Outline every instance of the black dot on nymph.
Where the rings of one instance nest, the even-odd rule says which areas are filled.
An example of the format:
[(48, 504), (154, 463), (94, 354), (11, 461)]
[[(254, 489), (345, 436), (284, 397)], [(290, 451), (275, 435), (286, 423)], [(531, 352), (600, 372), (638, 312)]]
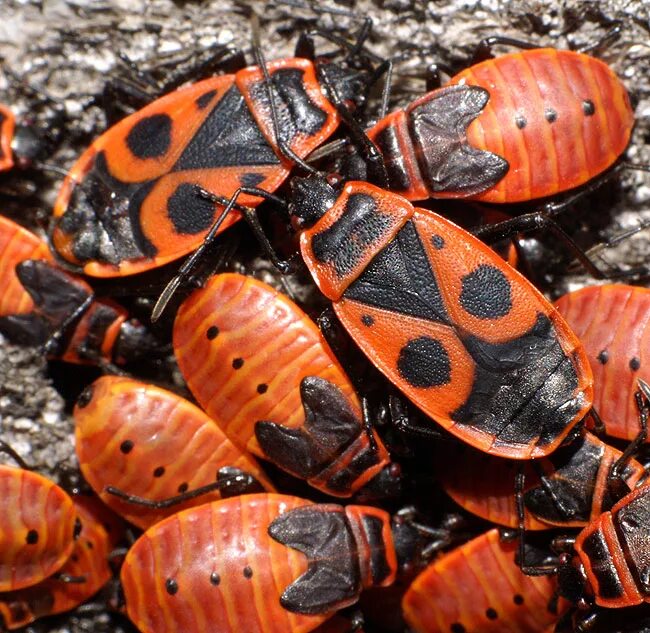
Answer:
[(168, 578), (165, 583), (165, 587), (168, 594), (171, 595), (175, 595), (178, 591), (178, 584), (174, 579), (170, 578)]
[(219, 328), (216, 326), (212, 326), (208, 328), (206, 332), (206, 336), (208, 340), (213, 340), (218, 336), (219, 332)]

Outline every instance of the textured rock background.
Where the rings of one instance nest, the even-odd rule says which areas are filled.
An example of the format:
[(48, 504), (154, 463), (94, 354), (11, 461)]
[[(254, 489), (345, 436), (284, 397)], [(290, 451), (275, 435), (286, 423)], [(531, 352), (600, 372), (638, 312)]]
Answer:
[[(358, 24), (346, 17), (315, 13), (307, 3), (238, 2), (231, 0), (204, 2), (157, 0), (0, 0), (0, 100), (13, 105), (19, 113), (45, 125), (53, 112), (38, 94), (43, 91), (60, 101), (67, 118), (56, 154), (48, 161), (64, 170), (104, 125), (103, 111), (96, 103), (109, 76), (128, 76), (129, 71), (116, 55), (122, 52), (144, 70), (155, 70), (162, 62), (183, 63), (186, 56), (231, 42), (249, 51), (249, 11), (252, 7), (261, 17), (264, 51), (269, 59), (291, 54), (298, 30), (315, 26), (349, 35)], [(421, 77), (427, 64), (435, 61), (455, 69), (462, 67), (481, 38), (497, 33), (561, 48), (583, 46), (598, 40), (617, 19), (622, 22), (622, 37), (599, 54), (623, 79), (637, 105), (638, 123), (628, 155), (632, 161), (650, 161), (650, 4), (645, 0), (558, 1), (548, 0), (481, 1), (360, 0), (339, 5), (374, 20), (369, 47), (380, 55), (397, 59), (391, 106), (404, 103), (425, 89)], [(53, 476), (74, 482), (74, 460), (69, 405), (52, 386), (50, 376), (78, 376), (79, 390), (92, 375), (72, 368), (49, 367), (34, 350), (21, 350), (0, 342), (0, 435), (30, 461)], [(610, 184), (580, 204), (565, 222), (585, 247), (635, 225), (643, 217), (650, 221), (650, 174), (627, 172), (621, 182)], [(61, 176), (13, 172), (0, 179), (0, 212), (34, 228), (45, 228)], [(528, 240), (530, 258), (546, 291), (555, 294), (584, 281), (584, 277), (566, 275), (567, 262), (560, 252), (555, 257)], [(102, 614), (65, 616), (34, 626), (36, 631), (115, 631), (131, 629)], [(610, 261), (636, 264), (647, 260), (648, 237), (642, 232), (606, 254)], [(534, 258), (543, 251), (543, 261)]]

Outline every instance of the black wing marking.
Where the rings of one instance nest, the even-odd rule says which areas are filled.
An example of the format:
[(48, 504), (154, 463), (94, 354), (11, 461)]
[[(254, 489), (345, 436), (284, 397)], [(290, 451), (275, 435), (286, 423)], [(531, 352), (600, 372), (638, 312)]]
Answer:
[(304, 553), (308, 559), (308, 570), (284, 590), (280, 603), (287, 609), (293, 612), (308, 614), (324, 613), (346, 606), (358, 596), (361, 588), (360, 572), (355, 542), (342, 506), (334, 505), (321, 505), (294, 509), (275, 519), (268, 528), (269, 535), (278, 542)]
[(467, 196), (480, 193), (495, 185), (508, 172), (509, 164), (502, 156), (470, 146), (466, 138), (467, 127), (480, 114), (490, 98), (489, 91), (477, 86), (460, 85), (447, 87), (434, 92), (430, 99), (410, 111), (409, 124), (412, 136), (416, 141), (416, 155), (429, 190), (433, 192), (455, 191)]
[(87, 301), (90, 294), (81, 284), (75, 282), (74, 278), (68, 273), (43, 260), (26, 260), (16, 265), (16, 274), (24, 288), (28, 293), (36, 305), (37, 311), (41, 313), (47, 320), (56, 325), (63, 321), (72, 313)]
[(257, 440), (268, 459), (284, 469), (304, 479), (312, 478), (326, 465), (330, 464), (362, 431), (361, 420), (355, 415), (346, 399), (338, 387), (326, 380), (316, 376), (307, 376), (301, 381), (300, 390), (305, 416), (304, 428), (291, 429), (270, 421), (258, 421), (254, 427)]

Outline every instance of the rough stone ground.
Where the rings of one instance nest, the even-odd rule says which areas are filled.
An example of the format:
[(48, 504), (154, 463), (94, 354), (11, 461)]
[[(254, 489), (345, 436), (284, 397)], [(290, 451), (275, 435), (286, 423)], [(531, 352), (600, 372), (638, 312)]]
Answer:
[[(14, 105), (19, 113), (46, 123), (52, 110), (38, 95), (43, 90), (61, 102), (68, 118), (57, 151), (49, 162), (61, 168), (69, 167), (78, 153), (104, 126), (103, 111), (95, 104), (108, 77), (129, 74), (116, 55), (122, 52), (143, 69), (155, 69), (163, 60), (176, 61), (189, 54), (230, 42), (249, 50), (249, 7), (254, 8), (261, 18), (264, 49), (269, 59), (290, 55), (299, 29), (312, 26), (349, 33), (357, 26), (349, 18), (316, 13), (305, 3), (238, 2), (234, 0), (203, 2), (160, 0), (0, 0), (0, 100)], [(397, 58), (392, 105), (402, 104), (423, 90), (422, 71), (433, 60), (456, 69), (462, 66), (481, 37), (500, 34), (561, 48), (582, 46), (598, 40), (616, 19), (622, 21), (622, 37), (599, 54), (620, 74), (637, 104), (638, 123), (628, 155), (632, 161), (650, 161), (650, 5), (647, 0), (555, 1), (551, 0), (485, 1), (361, 0), (344, 4), (360, 16), (371, 16), (374, 26), (369, 46), (381, 56)], [(0, 342), (0, 436), (14, 446), (26, 459), (54, 477), (68, 476), (75, 466), (68, 405), (52, 386), (48, 366), (34, 350), (22, 350)], [(592, 246), (604, 235), (613, 235), (633, 226), (643, 217), (650, 222), (650, 174), (627, 172), (619, 184), (610, 185), (581, 204), (565, 222), (584, 246)], [(0, 212), (33, 227), (45, 227), (61, 176), (29, 173), (7, 175), (0, 180)], [(584, 277), (566, 275), (567, 260), (549, 244), (542, 250), (531, 240), (529, 254), (545, 290), (554, 295), (586, 281)], [(104, 614), (63, 616), (34, 627), (38, 632), (121, 631), (129, 627)], [(612, 262), (647, 263), (648, 237), (642, 232), (606, 255)], [(80, 373), (79, 383), (88, 378)]]

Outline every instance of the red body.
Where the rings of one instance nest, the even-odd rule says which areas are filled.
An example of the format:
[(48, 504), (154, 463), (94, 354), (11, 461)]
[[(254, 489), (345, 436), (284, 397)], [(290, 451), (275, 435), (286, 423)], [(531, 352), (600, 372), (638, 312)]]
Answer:
[[(178, 258), (196, 249), (223, 208), (203, 199), (197, 191), (200, 186), (227, 199), (241, 186), (255, 186), (272, 193), (286, 179), (292, 166), (277, 147), (262, 73), (258, 67), (250, 67), (233, 74), (215, 77), (184, 87), (157, 100), (113, 126), (93, 143), (72, 168), (59, 194), (54, 211), (57, 222), (52, 238), (54, 247), (68, 261), (81, 267), (86, 274), (101, 277), (127, 275), (147, 270)], [(313, 64), (305, 59), (283, 59), (266, 65), (276, 84), (280, 123), (284, 139), (294, 153), (304, 158), (333, 133), (339, 122), (339, 115), (324, 95)], [(260, 198), (242, 194), (238, 203), (251, 206), (259, 204)], [(94, 208), (98, 221), (89, 220), (85, 211), (87, 204)], [(233, 212), (222, 226), (222, 230), (240, 218)], [(125, 206), (130, 206), (129, 223), (123, 221)], [(103, 248), (101, 242), (111, 241), (111, 248)], [(86, 246), (91, 239), (95, 240), (91, 249)]]
[(389, 464), (389, 456), (379, 437), (373, 433), (376, 449), (371, 449), (368, 435), (363, 426), (361, 407), (353, 386), (317, 326), (296, 304), (266, 284), (249, 277), (229, 273), (215, 276), (201, 289), (194, 292), (180, 307), (174, 326), (174, 350), (185, 380), (200, 404), (234, 442), (254, 454), (271, 461), (327, 493), (336, 496), (349, 496), (363, 486)]
[(516, 541), (502, 542), (497, 529), (493, 529), (446, 554), (430, 565), (414, 580), (404, 596), (402, 604), (405, 619), (415, 633), (539, 633), (557, 619), (557, 614), (550, 612), (548, 607), (556, 587), (555, 579), (547, 576), (535, 577), (525, 576), (515, 562)]
[[(232, 443), (212, 420), (197, 407), (173, 393), (128, 378), (105, 376), (95, 381), (81, 396), (74, 411), (77, 456), (84, 477), (107, 505), (134, 524), (144, 529), (179, 510), (221, 498), (221, 491), (215, 491), (182, 504), (162, 510), (153, 510), (125, 502), (106, 492), (104, 487), (112, 486), (126, 493), (154, 501), (169, 498), (214, 482), (220, 471), (223, 478), (234, 468), (238, 474), (248, 474), (256, 479), (255, 491), (275, 489), (256, 462)], [(240, 487), (235, 494), (241, 494), (246, 488)]]
[[(551, 453), (591, 407), (592, 376), (584, 351), (575, 335), (538, 290), (483, 243), (436, 213), (414, 208), (406, 199), (360, 181), (347, 183), (337, 198), (323, 196), (322, 217), (302, 233), (300, 245), (302, 256), (320, 290), (332, 301), (338, 318), (373, 364), (430, 417), (467, 443), (492, 454), (515, 459), (537, 458)], [(297, 184), (309, 194), (310, 181)]]
[[(575, 52), (552, 49), (535, 49), (508, 54), (474, 65), (453, 77), (447, 86), (427, 94), (410, 105), (406, 110), (394, 112), (376, 124), (369, 134), (385, 155), (392, 188), (411, 200), (464, 197), (488, 202), (509, 203), (549, 196), (580, 186), (612, 166), (628, 145), (634, 120), (628, 94), (620, 81), (608, 66), (595, 58)], [(475, 86), (481, 90), (467, 91), (453, 86)]]
[[(129, 617), (143, 633), (227, 633), (238, 631), (249, 633), (306, 633), (315, 629), (337, 610), (356, 601), (362, 586), (390, 584), (394, 579), (396, 563), (388, 515), (381, 510), (357, 506), (318, 505), (295, 497), (271, 494), (259, 494), (223, 500), (183, 511), (150, 528), (131, 548), (124, 562), (121, 577)], [(378, 561), (378, 556), (386, 573), (380, 580), (374, 577), (371, 561)], [(365, 521), (375, 522), (379, 530), (372, 539), (364, 525)], [(348, 574), (330, 575), (346, 569), (356, 577), (351, 586)], [(297, 592), (300, 612), (282, 605), (292, 605)], [(351, 590), (333, 603), (327, 601), (346, 589)], [(301, 578), (309, 568), (310, 579), (301, 588)], [(284, 538), (296, 543), (292, 546), (284, 545)]]
[(638, 414), (634, 393), (637, 388), (637, 377), (650, 382), (650, 290), (645, 288), (618, 284), (584, 288), (565, 295), (556, 302), (556, 306), (583, 344), (594, 375), (594, 406), (605, 423), (607, 435), (632, 440), (639, 433)]
[(70, 557), (61, 568), (59, 572), (78, 578), (84, 578), (84, 582), (67, 582), (54, 578), (48, 578), (37, 584), (24, 589), (0, 594), (0, 619), (7, 630), (18, 629), (42, 617), (72, 610), (93, 596), (113, 576), (107, 560), (115, 541), (106, 531), (100, 522), (101, 510), (97, 513), (87, 500), (79, 504), (75, 498), (74, 504), (75, 510), (81, 523), (81, 530)]
[(2, 524), (0, 528), (0, 591), (10, 591), (35, 585), (61, 568), (73, 551), (76, 519), (76, 513), (71, 499), (59, 486), (42, 476), (23, 469), (0, 465), (0, 501), (2, 509)]

